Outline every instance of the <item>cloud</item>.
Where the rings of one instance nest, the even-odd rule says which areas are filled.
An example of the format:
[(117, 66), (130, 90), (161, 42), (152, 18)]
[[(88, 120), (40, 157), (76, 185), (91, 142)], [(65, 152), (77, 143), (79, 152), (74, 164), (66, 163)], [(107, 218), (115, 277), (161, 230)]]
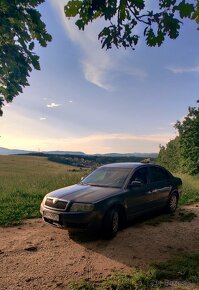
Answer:
[(22, 133), (19, 135), (14, 135), (13, 137), (13, 132), (7, 132), (7, 130), (1, 134), (5, 137), (1, 140), (2, 146), (10, 148), (13, 147), (13, 141), (16, 148), (32, 150), (36, 150), (39, 148), (44, 151), (47, 150), (60, 150), (83, 151), (86, 153), (98, 153), (121, 152), (125, 153), (134, 152), (158, 152), (159, 148), (159, 144), (164, 145), (177, 135), (169, 133), (153, 134), (149, 134), (137, 135), (125, 133), (115, 133), (95, 134), (79, 137), (81, 136), (77, 136), (63, 137), (63, 132), (56, 136), (54, 133), (49, 139), (49, 136), (41, 134), (38, 137), (38, 133), (32, 134), (27, 139), (27, 134)]
[(67, 36), (69, 36), (72, 41), (79, 45), (82, 54), (81, 58), (81, 62), (84, 75), (85, 79), (90, 82), (103, 89), (108, 90), (113, 90), (112, 86), (107, 82), (108, 74), (112, 66), (112, 63), (110, 57), (106, 51), (101, 49), (99, 41), (97, 40), (97, 36), (100, 30), (100, 26), (99, 22), (92, 23), (92, 25), (87, 27), (85, 32), (79, 31), (77, 27), (72, 19), (68, 20), (65, 16), (64, 11), (64, 5), (65, 5), (64, 1), (51, 0), (53, 7), (57, 10), (61, 17), (62, 24), (66, 32)]
[(165, 144), (175, 137), (175, 134), (167, 133), (156, 134), (136, 135), (124, 133), (112, 133), (110, 134), (106, 133), (104, 134), (96, 134), (80, 137), (76, 137), (76, 136), (64, 138), (54, 139), (50, 139), (52, 140), (47, 139), (42, 141), (46, 148), (51, 148), (52, 150), (56, 149), (63, 150), (70, 150), (77, 151), (81, 150), (87, 153), (92, 153), (123, 152), (157, 152), (160, 144)]
[(175, 137), (174, 134), (170, 133), (153, 134), (137, 135), (130, 134), (126, 133), (115, 133), (109, 134), (105, 133), (107, 134), (102, 134), (90, 135), (86, 137), (79, 138), (76, 140), (74, 141), (79, 143), (90, 141), (100, 141), (113, 140), (117, 141), (122, 140), (129, 140), (133, 141), (134, 140), (145, 141), (161, 143), (162, 142), (167, 142), (171, 139)]
[(128, 65), (124, 67), (124, 57), (126, 57), (126, 51), (124, 52), (120, 51), (121, 59), (118, 54), (118, 50), (116, 53), (113, 48), (110, 52), (104, 49), (101, 49), (101, 44), (97, 37), (99, 33), (102, 29), (107, 24), (104, 20), (100, 19), (95, 20), (94, 22), (86, 27), (85, 31), (80, 31), (75, 24), (73, 19), (66, 19), (64, 12), (64, 1), (51, 0), (51, 3), (58, 12), (64, 28), (68, 37), (75, 43), (80, 47), (81, 51), (80, 63), (81, 63), (84, 76), (86, 80), (102, 89), (109, 91), (114, 91), (114, 87), (112, 83), (113, 78), (115, 73), (125, 74), (129, 75), (133, 77), (142, 78), (146, 78), (147, 75), (145, 71), (139, 68), (133, 67), (127, 69)]
[(199, 70), (199, 66), (194, 66), (196, 67), (167, 67), (167, 71), (168, 70), (175, 74), (191, 73), (197, 72), (198, 74)]
[(67, 101), (70, 103), (73, 103), (73, 101), (71, 100)]
[(58, 107), (61, 105), (59, 104), (57, 104), (53, 102), (50, 102), (52, 103), (45, 105), (49, 108)]
[(46, 120), (46, 118), (44, 117), (40, 117), (39, 120), (42, 121)]

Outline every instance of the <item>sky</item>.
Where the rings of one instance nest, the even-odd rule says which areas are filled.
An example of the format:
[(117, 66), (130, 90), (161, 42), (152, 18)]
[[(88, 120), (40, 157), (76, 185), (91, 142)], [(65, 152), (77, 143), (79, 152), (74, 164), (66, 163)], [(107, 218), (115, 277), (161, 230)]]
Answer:
[(180, 35), (177, 40), (168, 40), (159, 48), (149, 48), (141, 38), (135, 51), (128, 49), (120, 49), (102, 50), (97, 36), (104, 24), (101, 20), (93, 23), (83, 31), (79, 31), (74, 22), (65, 17), (63, 8), (67, 1), (48, 0), (38, 8), (42, 15), (42, 20), (46, 23), (48, 32), (52, 35), (53, 40), (45, 49), (37, 46), (35, 51), (40, 57), (41, 70), (32, 72), (29, 79), (30, 86), (25, 88), (22, 94), (14, 99), (12, 103), (4, 107), (4, 115), (0, 119), (0, 147), (45, 151), (50, 150), (61, 150), (82, 151), (86, 153), (103, 153), (118, 152), (122, 153), (139, 152), (158, 152), (160, 144), (164, 145), (176, 136), (177, 132), (173, 127), (177, 120), (182, 120), (186, 114), (189, 106), (195, 106), (198, 98), (199, 72), (199, 32), (195, 23), (188, 20), (183, 26)]

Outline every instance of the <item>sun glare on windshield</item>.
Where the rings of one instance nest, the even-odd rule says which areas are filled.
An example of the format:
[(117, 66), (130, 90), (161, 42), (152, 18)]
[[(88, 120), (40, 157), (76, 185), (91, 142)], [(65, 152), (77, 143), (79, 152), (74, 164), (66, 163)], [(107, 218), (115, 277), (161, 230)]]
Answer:
[(83, 180), (82, 179), (82, 184), (85, 184), (95, 186), (114, 187), (118, 187), (118, 188), (122, 187), (126, 179), (131, 171), (131, 169), (127, 168), (119, 168), (103, 167), (105, 168), (100, 168), (96, 170), (93, 172)]

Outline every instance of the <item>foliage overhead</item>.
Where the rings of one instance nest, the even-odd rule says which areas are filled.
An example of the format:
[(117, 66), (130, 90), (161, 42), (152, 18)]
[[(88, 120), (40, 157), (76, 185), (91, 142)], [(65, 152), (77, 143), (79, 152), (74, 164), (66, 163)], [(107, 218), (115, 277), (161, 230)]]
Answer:
[(41, 46), (45, 47), (50, 40), (51, 42), (51, 35), (47, 33), (45, 24), (41, 19), (41, 15), (35, 8), (45, 0), (1, 0), (0, 9), (0, 115), (3, 115), (2, 108), (5, 102), (12, 102), (13, 98), (23, 91), (23, 87), (28, 86), (29, 84), (27, 79), (33, 68), (37, 70), (40, 70), (39, 57), (33, 52), (36, 40)]
[(137, 32), (137, 26), (141, 23), (143, 30), (142, 30), (148, 46), (160, 46), (164, 41), (166, 37), (174, 39), (178, 37), (183, 18), (189, 18), (195, 20), (198, 24), (199, 20), (199, 5), (198, 1), (192, 2), (194, 1), (178, 0), (158, 0), (158, 6), (152, 10), (147, 9), (147, 0), (100, 0), (102, 1), (94, 0), (70, 0), (65, 7), (65, 13), (66, 17), (77, 17), (76, 24), (80, 30), (84, 30), (85, 26), (98, 18), (103, 18), (109, 22), (109, 25), (103, 28), (103, 30), (99, 33), (98, 38), (101, 40), (102, 46), (109, 50), (113, 46), (126, 48), (131, 47), (134, 49), (140, 37)]

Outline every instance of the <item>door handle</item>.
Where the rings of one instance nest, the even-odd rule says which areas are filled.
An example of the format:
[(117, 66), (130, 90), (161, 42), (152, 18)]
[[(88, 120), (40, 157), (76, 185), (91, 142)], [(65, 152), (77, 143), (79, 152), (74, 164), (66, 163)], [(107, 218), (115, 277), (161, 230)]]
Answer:
[(148, 194), (152, 194), (152, 191), (150, 190), (146, 193)]
[(160, 191), (157, 189), (153, 189), (155, 190), (151, 190), (151, 193), (156, 193)]

